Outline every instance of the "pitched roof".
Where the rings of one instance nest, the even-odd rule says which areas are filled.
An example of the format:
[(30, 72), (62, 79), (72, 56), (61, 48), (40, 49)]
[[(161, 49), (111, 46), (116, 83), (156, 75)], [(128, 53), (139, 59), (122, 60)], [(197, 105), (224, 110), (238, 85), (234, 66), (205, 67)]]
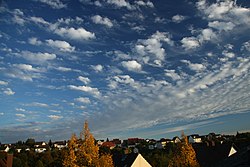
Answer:
[(112, 142), (105, 142), (101, 145), (104, 147), (115, 147), (117, 145)]
[(128, 154), (123, 160), (122, 163), (122, 167), (151, 167), (151, 165), (145, 160), (141, 154), (137, 153), (130, 153), (132, 154)]

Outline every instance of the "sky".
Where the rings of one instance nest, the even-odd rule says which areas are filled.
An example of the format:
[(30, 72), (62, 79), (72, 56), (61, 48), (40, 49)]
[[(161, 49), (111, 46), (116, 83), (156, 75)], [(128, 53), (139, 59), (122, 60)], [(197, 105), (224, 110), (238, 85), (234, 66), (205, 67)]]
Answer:
[(150, 138), (171, 138), (183, 131), (187, 134), (197, 133), (202, 134), (207, 134), (211, 132), (222, 133), (236, 133), (236, 131), (248, 131), (250, 127), (250, 75), (250, 1), (246, 0), (195, 0), (191, 1), (183, 0), (168, 1), (160, 0), (57, 0), (21, 0), (15, 1), (1, 0), (0, 6), (0, 142), (5, 143), (34, 138), (38, 141), (59, 140), (68, 140), (73, 133), (79, 134), (82, 129), (84, 121), (87, 120), (91, 131), (97, 139), (116, 138), (125, 139), (129, 137)]

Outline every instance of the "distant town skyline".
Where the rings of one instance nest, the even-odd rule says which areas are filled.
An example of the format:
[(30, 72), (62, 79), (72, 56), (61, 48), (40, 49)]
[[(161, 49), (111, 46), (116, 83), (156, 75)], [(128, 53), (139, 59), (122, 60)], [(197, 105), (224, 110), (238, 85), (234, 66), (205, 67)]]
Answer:
[(84, 121), (88, 120), (91, 131), (96, 139), (137, 137), (144, 138), (166, 138), (178, 135), (183, 131), (187, 134), (227, 133), (249, 131), (250, 109), (250, 80), (249, 76), (250, 66), (250, 2), (243, 0), (234, 1), (230, 0), (199, 0), (190, 2), (183, 0), (170, 1), (158, 0), (78, 0), (74, 1), (60, 0), (27, 0), (10, 1), (2, 0), (0, 6), (0, 143), (11, 142), (33, 138), (39, 141), (58, 140), (68, 140), (72, 133), (80, 134)]

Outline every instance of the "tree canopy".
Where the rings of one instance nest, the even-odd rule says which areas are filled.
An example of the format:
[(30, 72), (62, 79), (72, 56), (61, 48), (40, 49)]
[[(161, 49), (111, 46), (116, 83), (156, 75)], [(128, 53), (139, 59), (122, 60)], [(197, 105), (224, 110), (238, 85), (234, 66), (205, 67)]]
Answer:
[(199, 167), (199, 164), (196, 158), (196, 154), (191, 144), (188, 143), (188, 141), (187, 137), (186, 137), (183, 132), (182, 137), (182, 139), (180, 143), (177, 143), (175, 148), (173, 152), (172, 158), (170, 159), (168, 167)]
[(91, 133), (88, 126), (88, 122), (86, 121), (85, 120), (84, 126), (79, 138), (74, 134), (72, 136), (69, 142), (68, 147), (68, 152), (65, 157), (63, 163), (64, 167), (114, 167), (112, 157), (110, 154), (99, 154), (99, 148), (95, 141), (94, 137)]

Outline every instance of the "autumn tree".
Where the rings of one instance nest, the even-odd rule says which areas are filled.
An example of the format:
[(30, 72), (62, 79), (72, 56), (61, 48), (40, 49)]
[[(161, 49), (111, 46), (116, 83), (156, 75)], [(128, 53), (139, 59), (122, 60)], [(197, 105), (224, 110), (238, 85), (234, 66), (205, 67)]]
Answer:
[(177, 144), (173, 151), (173, 155), (170, 160), (169, 163), (168, 167), (199, 167), (199, 165), (196, 158), (196, 154), (191, 144), (188, 143), (188, 141), (187, 137), (186, 137), (183, 132), (182, 136), (182, 140), (179, 144), (178, 142)]
[(93, 135), (91, 134), (88, 125), (88, 124), (87, 120), (84, 124), (83, 130), (80, 134), (80, 138), (78, 140), (76, 136), (77, 135), (73, 135), (70, 140), (68, 146), (68, 152), (65, 157), (63, 165), (66, 167), (114, 167), (113, 163), (112, 156), (108, 154), (99, 155), (99, 148), (97, 144), (95, 143), (95, 139)]
[(68, 167), (80, 167), (77, 164), (77, 158), (75, 154), (75, 153), (77, 150), (78, 145), (77, 144), (77, 137), (74, 133), (68, 143), (68, 149), (69, 149), (67, 154), (66, 154), (65, 158), (63, 162), (63, 166)]

